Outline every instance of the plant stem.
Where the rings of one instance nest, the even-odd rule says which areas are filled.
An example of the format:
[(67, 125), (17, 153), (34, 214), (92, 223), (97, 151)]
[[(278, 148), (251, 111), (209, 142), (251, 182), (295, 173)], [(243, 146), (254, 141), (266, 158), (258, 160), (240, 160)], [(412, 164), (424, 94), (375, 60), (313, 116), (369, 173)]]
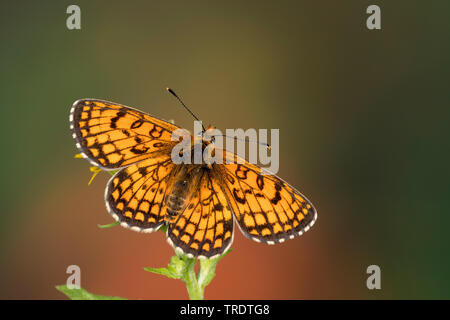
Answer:
[(203, 300), (204, 292), (204, 286), (203, 288), (199, 285), (195, 271), (195, 266), (196, 262), (195, 259), (193, 259), (187, 258), (186, 262), (186, 267), (185, 272), (183, 276), (183, 280), (186, 284), (187, 289), (190, 300)]
[(229, 253), (231, 250), (230, 248), (227, 252), (213, 259), (199, 259), (199, 272), (195, 273), (195, 267), (197, 260), (194, 258), (189, 258), (185, 255), (176, 255), (171, 258), (167, 268), (144, 268), (146, 271), (162, 275), (174, 279), (180, 279), (185, 283), (190, 300), (203, 300), (205, 287), (209, 285), (215, 276), (215, 270), (219, 261)]

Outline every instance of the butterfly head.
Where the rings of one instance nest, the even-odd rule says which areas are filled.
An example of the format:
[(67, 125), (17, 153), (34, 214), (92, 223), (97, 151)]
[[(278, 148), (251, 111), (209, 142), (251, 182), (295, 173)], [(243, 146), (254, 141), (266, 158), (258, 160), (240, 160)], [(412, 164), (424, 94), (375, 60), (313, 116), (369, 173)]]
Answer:
[(208, 126), (206, 129), (193, 135), (192, 145), (192, 156), (195, 160), (194, 156), (195, 152), (202, 152), (200, 157), (204, 162), (204, 166), (211, 169), (211, 163), (213, 163), (212, 158), (215, 154), (215, 136), (217, 133), (217, 129), (212, 126)]
[(212, 126), (208, 126), (206, 129), (194, 135), (193, 136), (192, 146), (193, 146), (197, 144), (201, 144), (203, 149), (207, 147), (209, 145), (215, 142), (214, 135), (216, 129)]
[(203, 145), (208, 145), (215, 142), (215, 135), (217, 134), (216, 129), (214, 126), (210, 125), (206, 127), (206, 128), (203, 132), (201, 137)]

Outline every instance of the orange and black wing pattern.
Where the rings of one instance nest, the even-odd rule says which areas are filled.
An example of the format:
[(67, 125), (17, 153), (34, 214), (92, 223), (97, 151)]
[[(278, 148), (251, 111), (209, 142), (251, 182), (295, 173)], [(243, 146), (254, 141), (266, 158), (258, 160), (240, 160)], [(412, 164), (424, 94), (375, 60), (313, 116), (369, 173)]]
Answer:
[(170, 159), (165, 159), (159, 158), (150, 158), (131, 165), (117, 172), (108, 182), (105, 192), (106, 207), (115, 220), (120, 222), (122, 227), (126, 227), (139, 232), (151, 232), (158, 229), (164, 222), (166, 212), (164, 208), (164, 199), (169, 181), (174, 165)]
[[(172, 161), (171, 156), (172, 150), (178, 142), (172, 140), (172, 134), (178, 127), (168, 122), (155, 118), (135, 109), (111, 102), (94, 99), (83, 99), (75, 102), (70, 112), (70, 126), (77, 146), (83, 156), (96, 166), (106, 170), (119, 170), (108, 182), (105, 192), (106, 210), (123, 226), (139, 232), (152, 232), (167, 223), (167, 241), (180, 253), (184, 253), (189, 257), (212, 258), (224, 253), (233, 241), (233, 222), (235, 218), (243, 234), (256, 241), (271, 244), (279, 243), (304, 233), (313, 225), (317, 218), (317, 213), (310, 201), (290, 185), (275, 175), (262, 174), (261, 168), (246, 161), (231, 153), (225, 152), (225, 164), (213, 164), (198, 171), (188, 180), (189, 164), (176, 165)], [(166, 200), (173, 198), (173, 186), (180, 181), (190, 181), (183, 209), (175, 214), (168, 212)]]
[(76, 144), (82, 155), (93, 164), (106, 170), (118, 169), (151, 157), (165, 155), (169, 158), (172, 149), (176, 142), (171, 141), (171, 133), (179, 127), (168, 122), (155, 118), (135, 109), (111, 102), (94, 99), (83, 99), (75, 102), (70, 112), (70, 125)]
[[(317, 218), (317, 213), (311, 202), (302, 194), (277, 176), (268, 174), (261, 174), (261, 168), (241, 159), (242, 163), (216, 165), (215, 170), (219, 172), (218, 176), (222, 177), (221, 185), (229, 200), (238, 224), (244, 235), (256, 241), (271, 244), (279, 243), (300, 235), (309, 230)], [(236, 161), (237, 155), (226, 155), (234, 157)]]
[(192, 196), (190, 202), (182, 213), (180, 213), (176, 220), (168, 225), (167, 240), (179, 253), (185, 253), (188, 257), (209, 258), (213, 258), (225, 252), (230, 246), (233, 240), (233, 215), (225, 194), (216, 180), (211, 174), (211, 172), (204, 172), (201, 178), (199, 187)]

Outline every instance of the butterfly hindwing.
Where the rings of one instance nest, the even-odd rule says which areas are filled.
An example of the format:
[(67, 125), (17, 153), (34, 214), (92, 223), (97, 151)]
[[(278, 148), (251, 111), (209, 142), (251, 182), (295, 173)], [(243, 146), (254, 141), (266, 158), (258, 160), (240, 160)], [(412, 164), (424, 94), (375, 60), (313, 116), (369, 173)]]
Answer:
[(93, 99), (83, 99), (75, 102), (71, 110), (70, 119), (71, 127), (77, 146), (83, 155), (95, 165), (107, 170), (115, 169), (129, 165), (150, 157), (165, 154), (170, 158), (170, 153), (176, 142), (171, 141), (171, 133), (179, 127), (168, 122), (155, 118), (135, 109), (111, 102)]
[(167, 232), (168, 242), (191, 257), (203, 257), (210, 258), (215, 257), (225, 252), (230, 246), (233, 240), (233, 217), (232, 212), (225, 195), (220, 186), (211, 174), (211, 172), (207, 172), (202, 175), (199, 189), (193, 195), (190, 202), (182, 213), (181, 212), (177, 218), (173, 223), (170, 223)]
[(120, 222), (122, 226), (131, 228), (136, 231), (147, 232), (151, 232), (157, 229), (164, 223), (165, 211), (163, 204), (164, 198), (169, 180), (174, 166), (170, 159), (164, 160), (160, 158), (149, 158), (120, 170), (110, 180), (105, 191), (105, 199), (108, 211), (110, 212), (114, 219)]

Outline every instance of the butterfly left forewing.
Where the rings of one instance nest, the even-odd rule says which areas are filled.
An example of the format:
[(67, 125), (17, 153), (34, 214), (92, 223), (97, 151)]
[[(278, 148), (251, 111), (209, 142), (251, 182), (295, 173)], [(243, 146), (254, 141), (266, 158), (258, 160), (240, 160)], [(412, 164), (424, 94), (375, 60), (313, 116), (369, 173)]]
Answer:
[(179, 127), (168, 122), (153, 117), (133, 108), (111, 102), (94, 99), (83, 99), (75, 102), (70, 112), (70, 124), (76, 144), (82, 155), (95, 165), (107, 170), (118, 169), (151, 157), (163, 155), (170, 157), (170, 153), (176, 142), (171, 141), (171, 133)]

